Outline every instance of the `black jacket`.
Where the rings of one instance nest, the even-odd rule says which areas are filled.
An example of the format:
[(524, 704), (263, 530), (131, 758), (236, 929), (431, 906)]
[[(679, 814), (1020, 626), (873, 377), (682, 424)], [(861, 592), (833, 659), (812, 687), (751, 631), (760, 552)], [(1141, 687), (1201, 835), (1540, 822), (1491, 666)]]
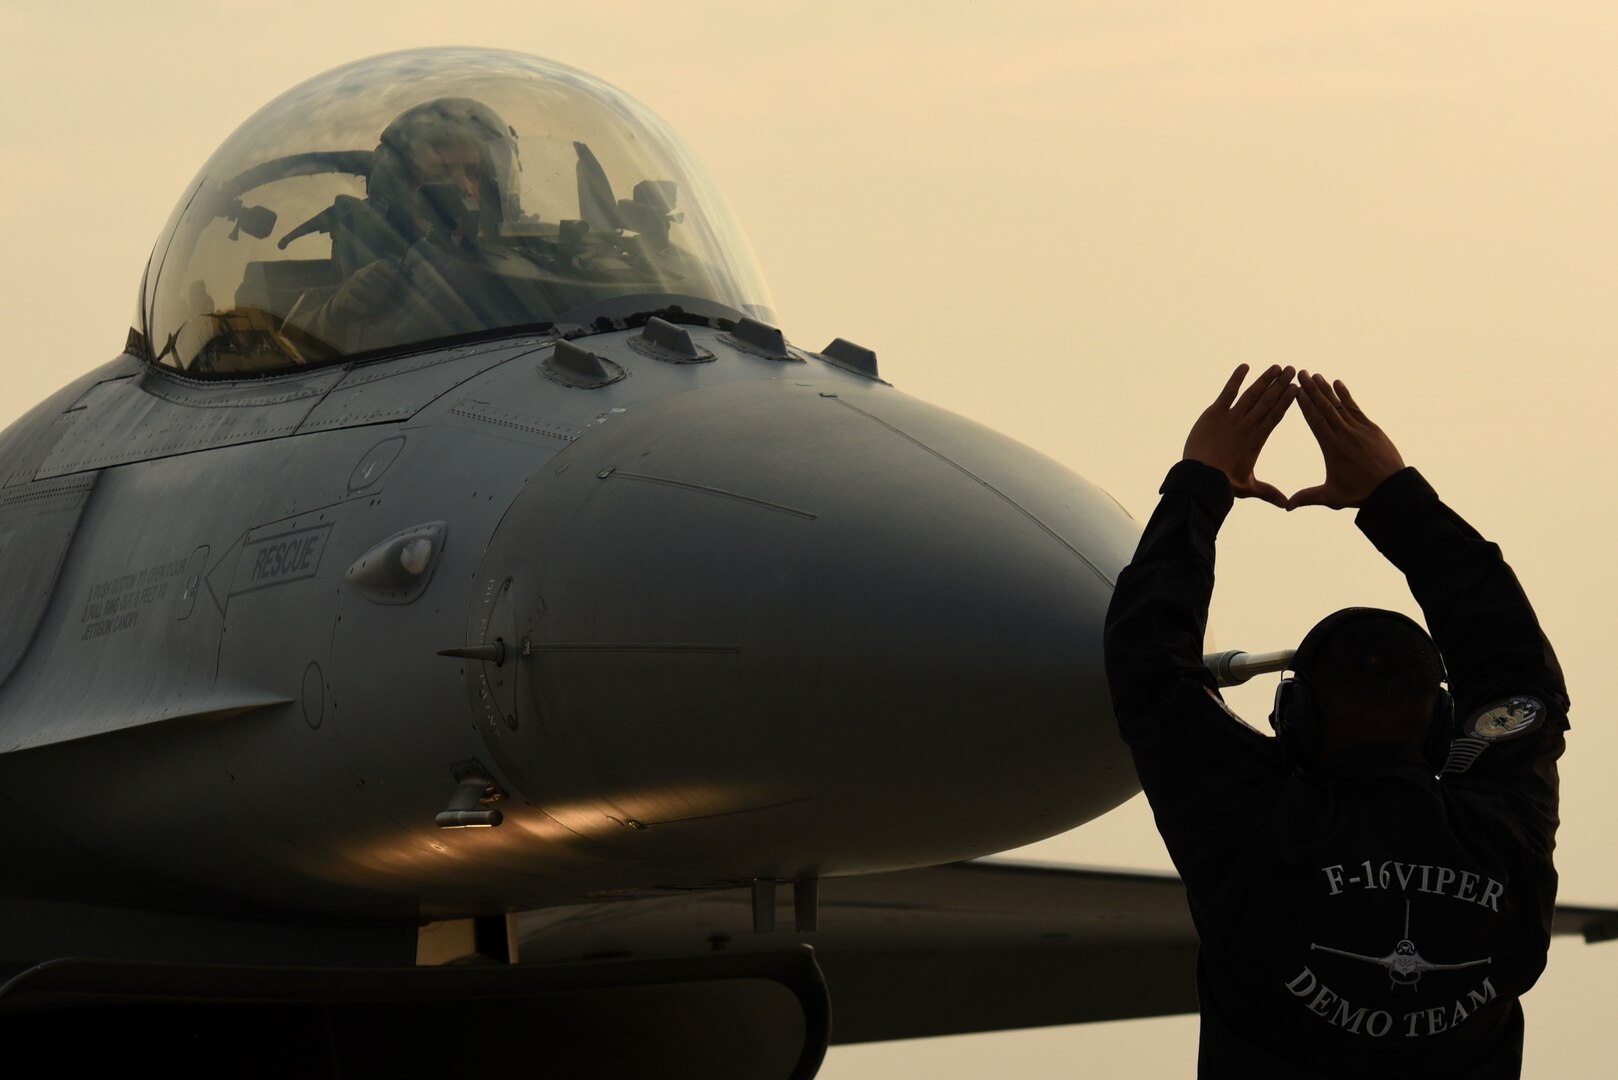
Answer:
[(1563, 749), (1568, 704), (1560, 668), (1516, 579), (1495, 548), (1446, 507), (1415, 470), (1406, 469), (1385, 481), (1362, 507), (1356, 522), (1382, 553), (1404, 572), (1446, 662), (1460, 734), (1440, 778), (1419, 758), (1389, 750), (1365, 750), (1309, 772), (1292, 767), (1278, 742), (1245, 725), (1226, 709), (1201, 658), (1213, 577), (1215, 535), (1234, 500), (1221, 471), (1186, 461), (1171, 469), (1132, 563), (1119, 578), (1106, 626), (1106, 661), (1114, 708), (1165, 843), (1186, 884), (1201, 943), (1198, 978), (1201, 1013), (1200, 1077), (1518, 1077), (1523, 1023), (1518, 1000), (1544, 969), (1556, 888), (1552, 854), (1558, 818), (1557, 760)]

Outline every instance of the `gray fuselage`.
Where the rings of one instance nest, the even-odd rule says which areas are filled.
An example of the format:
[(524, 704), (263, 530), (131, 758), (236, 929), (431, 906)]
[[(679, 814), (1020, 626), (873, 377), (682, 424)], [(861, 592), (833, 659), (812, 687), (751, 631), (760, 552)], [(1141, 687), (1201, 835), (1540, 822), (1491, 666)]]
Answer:
[[(0, 436), (0, 577), (7, 591), (0, 657), (1, 894), (132, 907), (415, 919), (492, 913), (581, 900), (921, 866), (997, 851), (1067, 829), (1112, 808), (1138, 788), (1112, 719), (1100, 663), (1101, 616), (1138, 531), (1112, 498), (1044, 456), (816, 353), (760, 348), (716, 327), (686, 327), (706, 361), (672, 363), (633, 328), (579, 337), (527, 336), (251, 380), (196, 382), (126, 355), (64, 389)], [(487, 776), (499, 827), (445, 830), (434, 823), (466, 776)], [(593, 352), (601, 377), (583, 371), (560, 348)], [(498, 645), (473, 659), (437, 653)], [(401, 533), (429, 538), (401, 556)]]

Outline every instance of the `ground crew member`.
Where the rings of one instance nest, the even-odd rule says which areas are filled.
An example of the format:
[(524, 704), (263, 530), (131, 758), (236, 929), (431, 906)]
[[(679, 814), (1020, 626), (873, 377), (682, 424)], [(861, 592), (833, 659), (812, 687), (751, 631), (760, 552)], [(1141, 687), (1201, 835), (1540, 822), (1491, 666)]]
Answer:
[[(1520, 1074), (1524, 1018), (1519, 1002), (1545, 966), (1556, 885), (1552, 854), (1558, 818), (1557, 760), (1563, 749), (1568, 703), (1560, 668), (1519, 585), (1498, 551), (1448, 508), (1339, 383), (1273, 366), (1239, 396), (1244, 365), (1192, 427), (1181, 462), (1170, 469), (1133, 561), (1120, 576), (1106, 623), (1106, 662), (1115, 710), (1164, 841), (1185, 882), (1201, 942), (1199, 1077), (1331, 1077), (1514, 1078)], [(1201, 660), (1218, 530), (1235, 497), (1256, 497), (1281, 506), (1359, 507), (1358, 527), (1406, 577), (1433, 637), (1405, 616), (1368, 608), (1338, 611), (1309, 633), (1277, 695), (1276, 738), (1264, 737), (1228, 712)], [(1296, 399), (1326, 459), (1326, 482), (1288, 497), (1253, 475), (1266, 438)]]

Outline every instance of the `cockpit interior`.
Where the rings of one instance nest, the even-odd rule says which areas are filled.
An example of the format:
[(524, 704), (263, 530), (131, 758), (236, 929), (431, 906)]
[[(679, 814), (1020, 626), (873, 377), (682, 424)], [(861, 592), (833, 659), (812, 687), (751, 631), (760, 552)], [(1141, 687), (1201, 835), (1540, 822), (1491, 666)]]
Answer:
[(151, 360), (195, 377), (250, 377), (491, 335), (588, 325), (603, 312), (702, 310), (773, 320), (771, 300), (744, 236), (705, 171), (679, 138), (644, 107), (588, 75), (538, 58), (490, 50), (432, 49), (386, 55), (346, 66), (304, 83), (259, 110), (219, 148), (179, 202), (147, 268), (134, 336)]

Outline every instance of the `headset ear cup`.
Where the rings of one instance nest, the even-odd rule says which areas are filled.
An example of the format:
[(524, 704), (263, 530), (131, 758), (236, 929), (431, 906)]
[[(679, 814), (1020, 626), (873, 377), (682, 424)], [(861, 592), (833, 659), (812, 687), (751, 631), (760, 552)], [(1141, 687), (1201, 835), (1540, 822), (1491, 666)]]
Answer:
[(1308, 682), (1300, 677), (1295, 677), (1290, 701), (1288, 724), (1290, 749), (1296, 762), (1303, 767), (1312, 767), (1318, 762), (1320, 751), (1320, 738), (1319, 723)]
[(1290, 759), (1297, 765), (1306, 766), (1312, 764), (1318, 754), (1318, 734), (1314, 720), (1312, 702), (1307, 685), (1299, 677), (1283, 678), (1278, 684), (1270, 718), (1272, 728), (1280, 739)]
[(1454, 701), (1448, 690), (1441, 687), (1438, 692), (1432, 715), (1426, 755), (1435, 774), (1441, 771), (1448, 755), (1450, 745), (1455, 735)]
[(1286, 727), (1286, 718), (1292, 683), (1292, 678), (1283, 677), (1277, 684), (1269, 718), (1270, 726), (1277, 736), (1283, 735)]

